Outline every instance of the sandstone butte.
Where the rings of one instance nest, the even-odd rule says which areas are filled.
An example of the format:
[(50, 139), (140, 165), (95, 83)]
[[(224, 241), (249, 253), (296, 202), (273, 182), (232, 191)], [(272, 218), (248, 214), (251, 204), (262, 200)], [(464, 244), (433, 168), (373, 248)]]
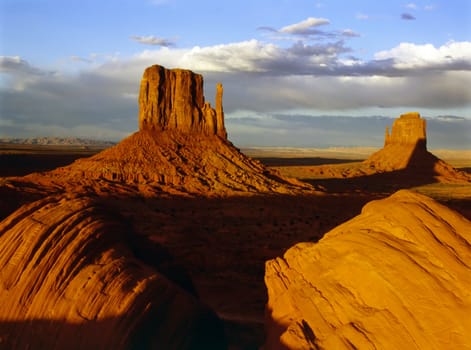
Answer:
[(0, 223), (0, 349), (221, 349), (225, 347), (222, 324), (214, 313), (196, 299), (188, 284), (179, 285), (171, 280), (179, 280), (178, 276), (165, 274), (170, 259), (156, 247), (149, 246), (148, 242), (139, 242), (132, 230), (118, 215), (91, 198), (78, 195), (65, 195), (48, 197), (24, 206)]
[(402, 115), (393, 122), (391, 133), (386, 127), (384, 147), (373, 154), (367, 159), (361, 163), (344, 165), (327, 165), (312, 167), (311, 173), (321, 175), (340, 178), (364, 176), (395, 172), (400, 178), (400, 182), (417, 179), (430, 182), (458, 183), (471, 181), (469, 174), (455, 169), (449, 164), (438, 158), (427, 150), (426, 121), (416, 112), (411, 112)]
[(268, 291), (266, 349), (471, 349), (471, 223), (462, 216), (429, 198), (406, 190), (402, 190), (385, 199), (374, 201), (365, 205), (360, 215), (330, 231), (318, 243), (299, 243), (288, 250), (283, 257), (268, 261), (266, 265), (265, 281)]
[(217, 84), (215, 110), (205, 100), (203, 93), (203, 76), (187, 70), (179, 69), (170, 70), (155, 64), (145, 70), (140, 87), (139, 100), (139, 130), (116, 145), (92, 157), (78, 160), (68, 166), (44, 173), (37, 173), (20, 178), (12, 179), (10, 183), (30, 188), (34, 191), (53, 192), (62, 192), (70, 187), (74, 192), (79, 188), (94, 192), (105, 192), (136, 191), (152, 195), (165, 193), (175, 195), (185, 194), (211, 196), (221, 196), (252, 193), (296, 193), (313, 190), (311, 186), (293, 179), (285, 178), (243, 154), (227, 140), (222, 100), (223, 90), (221, 83)]

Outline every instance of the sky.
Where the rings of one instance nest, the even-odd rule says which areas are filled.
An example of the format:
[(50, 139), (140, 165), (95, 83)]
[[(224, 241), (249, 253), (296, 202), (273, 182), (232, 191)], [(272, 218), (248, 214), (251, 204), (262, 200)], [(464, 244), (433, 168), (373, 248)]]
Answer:
[(403, 112), (417, 111), (428, 120), (428, 144), (434, 148), (452, 148), (471, 149), (471, 0), (419, 0), (413, 1), (387, 0), (314, 0), (189, 1), (177, 0), (0, 0), (0, 137), (71, 136), (118, 141), (137, 129), (139, 82), (146, 67), (157, 63), (168, 68), (188, 68), (205, 76), (205, 99), (214, 104), (215, 83), (222, 82), (224, 89), (224, 110), (229, 139), (239, 146), (287, 146), (296, 147), (379, 146), (383, 144), (384, 128)]

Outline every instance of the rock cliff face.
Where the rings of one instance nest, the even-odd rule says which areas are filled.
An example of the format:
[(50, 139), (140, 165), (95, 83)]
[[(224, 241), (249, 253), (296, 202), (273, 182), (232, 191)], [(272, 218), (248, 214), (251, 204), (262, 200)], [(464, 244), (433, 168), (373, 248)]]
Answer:
[(399, 119), (396, 119), (393, 123), (391, 135), (389, 133), (388, 128), (386, 128), (385, 142), (384, 147), (393, 144), (404, 145), (408, 145), (412, 147), (418, 146), (426, 149), (426, 121), (420, 117), (419, 112), (412, 112), (401, 115)]
[(410, 166), (414, 167), (437, 163), (440, 160), (427, 151), (426, 144), (426, 121), (420, 117), (420, 114), (416, 112), (411, 112), (402, 115), (393, 122), (391, 135), (386, 127), (384, 147), (380, 150), (369, 157), (365, 162), (369, 166), (374, 168), (378, 171), (391, 171), (405, 169)]
[(147, 259), (145, 250), (138, 246), (135, 235), (126, 223), (94, 200), (86, 197), (69, 195), (65, 196), (51, 196), (23, 207), (0, 223), (0, 349), (195, 349), (204, 348), (221, 349), (225, 348), (222, 327), (215, 315), (187, 291), (174, 283), (158, 270), (159, 252), (149, 252), (154, 262)]
[(212, 108), (210, 104), (205, 102), (203, 87), (203, 76), (188, 70), (178, 69), (168, 70), (161, 66), (156, 65), (146, 68), (141, 81), (139, 99), (139, 130), (178, 130), (182, 132), (197, 132), (218, 135), (226, 139), (222, 102), (223, 89), (221, 84), (217, 84), (216, 101), (216, 110)]
[(245, 156), (227, 140), (222, 102), (223, 90), (221, 83), (216, 86), (216, 109), (212, 108), (209, 103), (204, 103), (203, 88), (203, 77), (190, 71), (178, 69), (169, 70), (159, 66), (151, 66), (145, 70), (141, 83), (139, 99), (139, 131), (133, 134), (116, 145), (92, 157), (78, 160), (69, 166), (57, 169), (47, 173), (35, 174), (16, 180), (20, 183), (34, 183), (31, 187), (44, 188), (49, 192), (79, 185), (97, 192), (113, 187), (113, 191), (118, 191), (125, 186), (132, 191), (138, 190), (150, 193), (193, 194), (215, 196), (248, 193), (293, 193), (314, 189), (310, 186), (293, 179), (288, 179), (266, 168), (260, 163)]
[(471, 297), (469, 293), (471, 286), (471, 223), (463, 217), (429, 198), (403, 189), (388, 198), (368, 203), (360, 215), (330, 231), (317, 243), (300, 243), (289, 249), (282, 257), (267, 262), (265, 280), (268, 291), (267, 318), (267, 349), (443, 349), (448, 348), (471, 349)]

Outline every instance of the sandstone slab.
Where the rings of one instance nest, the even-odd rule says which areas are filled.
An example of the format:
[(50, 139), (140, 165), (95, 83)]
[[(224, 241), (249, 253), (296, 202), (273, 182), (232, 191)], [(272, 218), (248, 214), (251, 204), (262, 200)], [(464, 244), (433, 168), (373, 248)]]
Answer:
[[(68, 195), (64, 196), (51, 196), (20, 208), (0, 223), (0, 348), (5, 349), (196, 349), (202, 348), (225, 349), (225, 344), (222, 326), (217, 316), (188, 291), (173, 282), (159, 271), (159, 267), (143, 255), (143, 250), (137, 248), (131, 227), (121, 218), (89, 197)], [(153, 253), (153, 261), (158, 260), (158, 254)]]
[(300, 243), (291, 248), (282, 257), (266, 262), (265, 281), (268, 291), (267, 316), (267, 349), (471, 349), (471, 264), (471, 223), (462, 216), (429, 198), (403, 189), (386, 199), (370, 202), (364, 207), (360, 215), (330, 231), (317, 243)]

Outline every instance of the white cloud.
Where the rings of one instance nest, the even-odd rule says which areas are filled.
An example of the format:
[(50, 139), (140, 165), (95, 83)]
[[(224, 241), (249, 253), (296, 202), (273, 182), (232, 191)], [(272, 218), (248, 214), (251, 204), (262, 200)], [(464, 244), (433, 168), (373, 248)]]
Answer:
[(0, 72), (17, 74), (36, 75), (40, 75), (51, 74), (53, 72), (40, 69), (31, 65), (25, 60), (18, 56), (0, 56)]
[(150, 35), (151, 36), (142, 36), (132, 35), (134, 36), (130, 36), (130, 39), (142, 44), (158, 46), (168, 47), (174, 45), (174, 42), (171, 40)]
[(416, 4), (414, 3), (409, 3), (403, 6), (406, 8), (411, 9), (413, 9), (414, 10), (418, 8)]
[(381, 51), (375, 54), (375, 59), (379, 60), (394, 59), (394, 67), (400, 69), (432, 68), (436, 68), (440, 66), (444, 68), (455, 69), (466, 68), (471, 70), (471, 42), (467, 41), (461, 42), (457, 42), (451, 41), (437, 48), (431, 44), (418, 45), (413, 43), (403, 43), (389, 50)]
[(471, 86), (471, 42), (449, 42), (439, 47), (406, 43), (377, 53), (372, 61), (362, 61), (352, 56), (344, 56), (352, 50), (342, 41), (328, 42), (312, 45), (300, 40), (288, 47), (252, 39), (235, 43), (191, 48), (162, 47), (142, 51), (130, 57), (116, 55), (108, 57), (102, 55), (99, 63), (79, 67), (74, 74), (52, 74), (34, 67), (21, 57), (0, 57), (0, 71), (11, 78), (0, 88), (0, 121), (3, 133), (14, 135), (33, 132), (31, 126), (44, 125), (39, 130), (50, 130), (60, 133), (70, 129), (74, 136), (89, 137), (104, 135), (104, 130), (109, 130), (107, 136), (116, 135), (115, 139), (137, 128), (137, 93), (144, 68), (153, 64), (190, 69), (204, 75), (206, 96), (211, 103), (215, 83), (221, 81), (225, 87), (224, 106), (228, 116), (240, 109), (258, 118), (242, 123), (227, 123), (248, 136), (252, 123), (262, 132), (269, 114), (303, 109), (309, 113), (343, 113), (374, 107), (381, 111), (393, 110), (442, 110), (447, 109), (469, 111), (471, 104), (470, 92), (464, 87)]
[(313, 28), (323, 25), (330, 24), (330, 20), (323, 18), (319, 18), (309, 17), (307, 19), (297, 23), (282, 27), (279, 31), (283, 33), (294, 34), (302, 34), (300, 35), (310, 34), (313, 32)]
[(75, 55), (71, 55), (73, 56), (70, 56), (70, 60), (74, 62), (91, 63), (93, 62), (93, 60), (86, 58)]

